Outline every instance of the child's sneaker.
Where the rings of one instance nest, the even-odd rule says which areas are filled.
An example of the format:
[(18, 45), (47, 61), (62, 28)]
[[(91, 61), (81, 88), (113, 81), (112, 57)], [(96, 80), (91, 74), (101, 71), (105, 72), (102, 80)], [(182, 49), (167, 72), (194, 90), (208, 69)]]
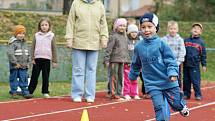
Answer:
[(106, 94), (105, 97), (107, 98), (111, 98), (111, 94)]
[(33, 95), (31, 94), (27, 94), (22, 96), (27, 99), (33, 98)]
[(183, 99), (188, 100), (190, 99), (190, 97), (185, 95), (184, 94)]
[(184, 117), (188, 117), (189, 115), (189, 110), (187, 106), (185, 104), (184, 108), (180, 111), (180, 114)]
[(112, 95), (111, 98), (112, 99), (120, 99), (120, 96), (116, 95)]
[(16, 99), (20, 98), (18, 97), (20, 96), (15, 93), (13, 93), (12, 95), (11, 93), (11, 98)]
[(94, 102), (94, 99), (89, 99), (91, 98), (85, 100), (87, 101), (85, 102), (92, 103)]
[(80, 98), (75, 98), (74, 97), (73, 102), (77, 102), (78, 103), (82, 102), (82, 99)]
[(152, 97), (148, 94), (144, 94), (143, 97), (145, 99), (150, 99)]
[(21, 91), (17, 91), (16, 94), (19, 96), (23, 96), (22, 92)]
[(43, 96), (45, 98), (50, 98), (50, 95), (46, 93), (44, 93)]
[(128, 95), (126, 95), (124, 96), (125, 100), (130, 100), (132, 98)]
[(141, 98), (137, 95), (135, 95), (134, 98), (136, 100), (140, 100)]
[(195, 100), (201, 101), (203, 99), (199, 96), (195, 97)]

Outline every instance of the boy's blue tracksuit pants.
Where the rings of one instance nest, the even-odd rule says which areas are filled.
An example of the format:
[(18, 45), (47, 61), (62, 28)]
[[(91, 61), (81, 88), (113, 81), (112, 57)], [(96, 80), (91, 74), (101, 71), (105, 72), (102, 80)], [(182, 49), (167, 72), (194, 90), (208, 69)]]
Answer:
[(159, 121), (168, 121), (169, 119), (169, 115), (167, 110), (168, 107), (165, 100), (167, 100), (168, 103), (174, 111), (181, 111), (184, 107), (186, 103), (183, 99), (182, 97), (183, 97), (182, 93), (180, 93), (180, 89), (179, 87), (175, 87), (173, 88), (172, 88), (164, 90), (153, 90), (148, 93), (152, 96), (151, 97), (153, 102), (154, 109), (156, 116), (156, 120)]
[(183, 70), (183, 89), (184, 95), (188, 97), (189, 99), (191, 95), (191, 84), (193, 84), (193, 88), (195, 92), (195, 97), (200, 97), (202, 96), (200, 86), (201, 79), (200, 72), (200, 67), (198, 66), (194, 67), (184, 67)]

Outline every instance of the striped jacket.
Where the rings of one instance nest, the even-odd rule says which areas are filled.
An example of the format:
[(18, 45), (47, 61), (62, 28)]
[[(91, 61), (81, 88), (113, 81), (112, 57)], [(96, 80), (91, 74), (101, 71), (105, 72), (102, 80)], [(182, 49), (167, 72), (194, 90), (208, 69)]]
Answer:
[(30, 55), (26, 42), (25, 44), (25, 40), (19, 40), (14, 37), (13, 37), (10, 39), (8, 44), (9, 44), (7, 53), (9, 61), (10, 64), (11, 62), (12, 66), (16, 66), (16, 64), (20, 64), (22, 69), (28, 68), (28, 66), (30, 62)]
[(191, 37), (184, 40), (185, 43), (186, 53), (185, 59), (184, 66), (189, 67), (195, 67), (200, 65), (201, 62), (201, 65), (206, 67), (206, 51), (204, 41), (203, 42), (202, 38), (198, 37)]

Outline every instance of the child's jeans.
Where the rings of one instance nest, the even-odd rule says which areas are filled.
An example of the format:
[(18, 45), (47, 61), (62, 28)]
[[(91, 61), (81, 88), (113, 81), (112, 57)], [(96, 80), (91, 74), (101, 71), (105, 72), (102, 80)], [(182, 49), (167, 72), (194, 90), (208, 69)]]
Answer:
[(169, 89), (163, 90), (153, 90), (148, 93), (152, 96), (151, 97), (153, 102), (154, 109), (156, 116), (156, 120), (159, 121), (168, 121), (168, 115), (166, 109), (167, 111), (165, 104), (165, 99), (163, 98), (166, 98), (169, 104), (174, 111), (181, 111), (185, 105), (187, 103), (183, 100), (182, 96), (183, 96), (181, 92), (180, 94), (180, 88), (178, 87), (174, 87)]
[[(25, 95), (29, 94), (28, 87), (28, 78), (27, 69), (17, 69), (13, 68), (10, 64), (10, 74), (9, 78), (10, 84), (10, 94), (14, 94), (18, 92), (17, 91), (18, 85), (21, 88), (23, 96), (24, 95)], [(19, 78), (19, 81), (16, 79)]]
[(124, 79), (123, 94), (123, 96), (127, 95), (132, 96), (138, 95), (138, 85), (137, 80), (133, 81), (130, 81), (128, 77), (129, 72), (130, 70), (130, 66), (128, 64), (124, 64), (124, 70), (123, 71), (124, 75), (123, 73)]

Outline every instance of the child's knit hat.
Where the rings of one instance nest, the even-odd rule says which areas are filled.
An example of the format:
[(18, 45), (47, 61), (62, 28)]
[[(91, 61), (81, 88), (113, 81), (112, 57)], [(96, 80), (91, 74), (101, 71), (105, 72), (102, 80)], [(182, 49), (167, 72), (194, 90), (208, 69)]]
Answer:
[(144, 22), (152, 22), (155, 26), (157, 31), (155, 32), (158, 32), (159, 28), (159, 22), (158, 18), (155, 14), (151, 13), (145, 13), (140, 19), (140, 24), (142, 24)]
[(138, 27), (134, 24), (130, 24), (128, 27), (127, 32), (128, 34), (132, 32), (138, 32)]
[(26, 32), (26, 28), (22, 25), (16, 25), (14, 29), (14, 35), (16, 38), (17, 34), (21, 33), (25, 33)]
[(127, 25), (127, 20), (124, 18), (120, 18), (116, 19), (114, 23), (113, 30), (116, 31), (117, 27), (121, 25)]

